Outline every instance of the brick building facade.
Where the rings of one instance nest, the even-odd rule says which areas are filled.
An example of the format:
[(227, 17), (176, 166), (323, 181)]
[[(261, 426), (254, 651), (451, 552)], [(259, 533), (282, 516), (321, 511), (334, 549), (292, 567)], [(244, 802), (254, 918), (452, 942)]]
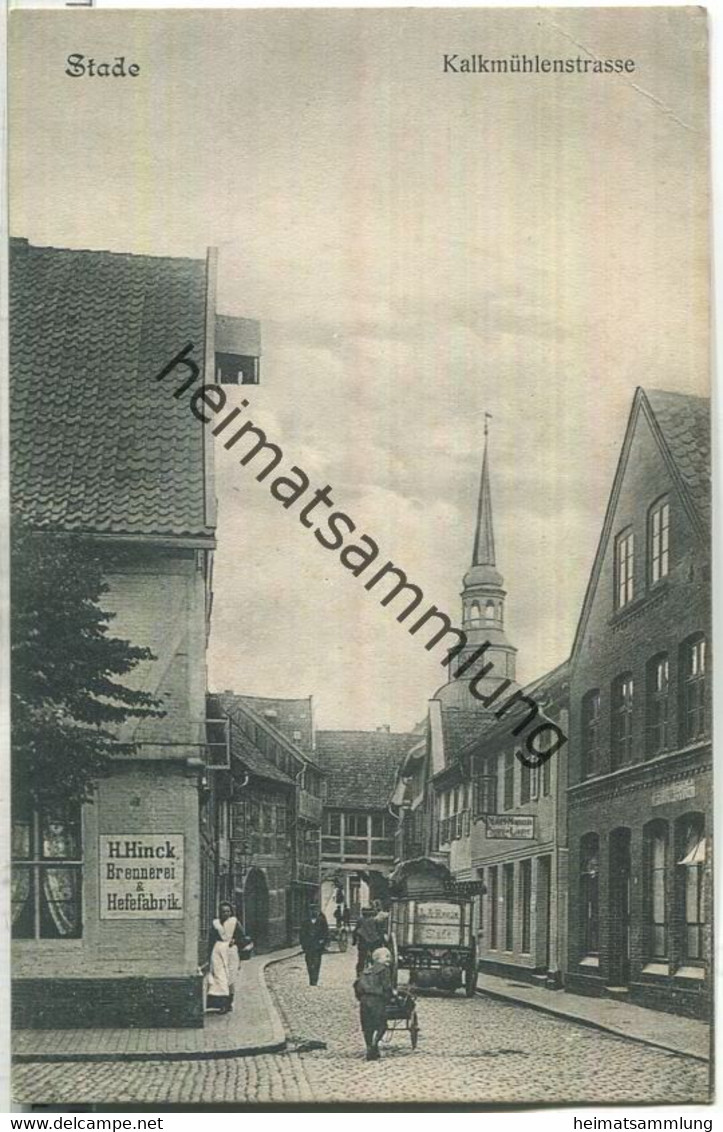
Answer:
[(712, 988), (712, 784), (711, 777), (709, 404), (705, 400), (680, 394), (637, 390), (572, 654), (568, 809), (570, 870), (568, 987), (577, 991), (620, 996), (653, 1007), (705, 1018), (710, 1010)]

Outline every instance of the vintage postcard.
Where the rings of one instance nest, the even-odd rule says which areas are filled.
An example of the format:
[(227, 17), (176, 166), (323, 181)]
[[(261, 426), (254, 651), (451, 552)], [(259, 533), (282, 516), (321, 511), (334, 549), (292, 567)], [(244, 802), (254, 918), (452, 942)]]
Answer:
[[(703, 8), (92, 10), (13, 11), (9, 21), (11, 603), (12, 607), (12, 989), (14, 1102), (29, 1106), (322, 1106), (677, 1105), (710, 1102), (713, 968), (708, 44)], [(693, 1117), (674, 1127), (710, 1129), (710, 1119)]]

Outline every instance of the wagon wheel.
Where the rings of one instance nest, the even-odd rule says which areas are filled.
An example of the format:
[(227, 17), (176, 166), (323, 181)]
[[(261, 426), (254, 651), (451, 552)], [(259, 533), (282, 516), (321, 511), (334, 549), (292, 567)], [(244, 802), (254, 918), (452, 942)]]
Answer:
[(410, 1018), (409, 1029), (412, 1047), (415, 1050), (418, 1044), (418, 1039), (420, 1030), (418, 1020), (417, 1012), (415, 1008)]
[(478, 979), (478, 971), (476, 949), (476, 945), (473, 944), (472, 953), (465, 971), (465, 995), (470, 998), (474, 996), (477, 987)]

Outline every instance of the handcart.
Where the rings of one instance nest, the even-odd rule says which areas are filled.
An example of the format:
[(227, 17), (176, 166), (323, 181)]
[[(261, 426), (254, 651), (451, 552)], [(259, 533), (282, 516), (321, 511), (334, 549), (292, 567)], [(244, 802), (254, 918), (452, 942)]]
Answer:
[(409, 1032), (412, 1048), (416, 1050), (420, 1031), (415, 997), (409, 989), (405, 987), (396, 989), (390, 1002), (387, 1007), (387, 1022), (386, 1029), (380, 1039), (386, 1043), (391, 1041), (397, 1032)]

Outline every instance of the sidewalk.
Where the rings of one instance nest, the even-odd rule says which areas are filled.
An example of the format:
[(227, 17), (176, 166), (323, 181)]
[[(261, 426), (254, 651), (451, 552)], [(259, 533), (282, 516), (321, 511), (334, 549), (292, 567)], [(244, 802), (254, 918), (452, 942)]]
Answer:
[(634, 1005), (614, 999), (596, 998), (530, 985), (479, 972), (478, 993), (497, 999), (511, 1002), (659, 1048), (707, 1062), (710, 1056), (711, 1031), (707, 1023)]
[(15, 1030), (12, 1040), (12, 1058), (17, 1062), (113, 1061), (170, 1060), (193, 1060), (243, 1056), (281, 1051), (287, 1046), (285, 1032), (265, 981), (264, 972), (268, 965), (299, 954), (298, 946), (254, 958), (242, 965), (234, 1012), (224, 1015), (207, 1013), (204, 1028), (122, 1029)]

